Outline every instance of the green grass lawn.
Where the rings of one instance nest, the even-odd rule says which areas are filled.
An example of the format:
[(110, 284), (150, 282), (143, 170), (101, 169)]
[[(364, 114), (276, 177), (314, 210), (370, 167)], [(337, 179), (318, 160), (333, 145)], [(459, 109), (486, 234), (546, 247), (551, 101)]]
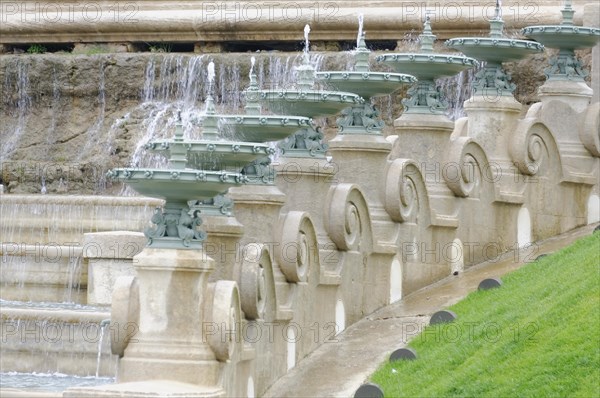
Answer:
[(386, 363), (370, 379), (382, 388), (386, 397), (444, 397), (449, 396), (472, 397), (600, 397), (600, 233), (595, 233), (552, 255), (543, 258), (503, 277), (503, 286), (498, 289), (474, 292), (450, 309), (459, 317), (454, 323), (428, 327), (408, 345), (417, 351), (418, 360)]

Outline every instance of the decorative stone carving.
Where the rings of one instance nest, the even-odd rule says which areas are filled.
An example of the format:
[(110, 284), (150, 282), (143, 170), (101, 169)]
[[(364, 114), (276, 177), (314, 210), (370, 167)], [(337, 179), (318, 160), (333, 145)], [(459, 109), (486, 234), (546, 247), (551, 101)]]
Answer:
[[(294, 154), (292, 155), (304, 157), (302, 155), (308, 153), (310, 157), (323, 156), (328, 149), (328, 145), (322, 142), (324, 135), (319, 127), (315, 128), (309, 127), (305, 127), (291, 136), (278, 143), (278, 147), (282, 150), (283, 154)], [(301, 150), (296, 152), (295, 150)]]
[(365, 103), (365, 104), (353, 107), (346, 108), (342, 110), (341, 115), (336, 121), (340, 133), (350, 129), (347, 127), (361, 127), (367, 132), (379, 131), (384, 127), (384, 123), (380, 118), (380, 112), (370, 103)]
[(328, 209), (325, 214), (325, 226), (332, 240), (337, 246), (339, 250), (349, 251), (354, 250), (367, 250), (372, 245), (371, 222), (368, 205), (363, 194), (359, 188), (353, 184), (344, 183), (330, 188), (327, 201), (328, 205)]
[(157, 207), (151, 221), (154, 225), (153, 227), (144, 229), (144, 234), (149, 240), (149, 247), (155, 241), (165, 237), (181, 239), (184, 246), (189, 247), (191, 242), (203, 242), (206, 238), (206, 233), (197, 229), (202, 224), (202, 220), (199, 216), (200, 210), (194, 210), (191, 216), (185, 208), (174, 209), (176, 210), (165, 208), (164, 210)]
[(221, 331), (226, 330), (228, 333), (216, 333), (206, 336), (209, 344), (219, 361), (224, 362), (233, 357), (237, 346), (241, 340), (241, 314), (239, 292), (236, 282), (227, 280), (220, 280), (215, 283), (208, 286), (209, 298), (212, 294), (212, 299), (207, 300), (207, 314), (209, 314), (209, 321)]
[(441, 88), (429, 83), (422, 84), (418, 84), (410, 88), (407, 93), (410, 97), (401, 100), (406, 112), (415, 107), (428, 108), (433, 113), (441, 114), (445, 112), (448, 106), (448, 102), (443, 97), (441, 90)]
[(600, 157), (600, 102), (597, 102), (590, 105), (586, 112), (583, 127), (579, 130), (580, 132), (579, 136), (586, 149), (595, 157)]
[(461, 137), (451, 140), (445, 161), (445, 171), (443, 176), (446, 183), (456, 196), (461, 197), (469, 197), (476, 196), (476, 191), (479, 187), (481, 183), (482, 170), (487, 167), (488, 162), (487, 157), (482, 147), (469, 137)]
[(417, 164), (414, 161), (406, 159), (396, 159), (387, 167), (386, 176), (384, 203), (384, 207), (394, 221), (399, 222), (416, 221), (420, 206), (421, 192), (426, 196), (426, 190), (423, 178)]
[(555, 140), (551, 133), (546, 126), (537, 119), (526, 118), (520, 121), (510, 141), (509, 150), (514, 163), (521, 173), (532, 176), (538, 174), (545, 159), (547, 162), (552, 151), (560, 162), (560, 154), (557, 149)]
[(274, 319), (277, 306), (276, 301), (275, 285), (270, 254), (266, 245), (259, 244), (249, 244), (244, 247), (244, 255), (239, 272), (240, 276), (239, 287), (240, 285), (241, 306), (246, 318), (251, 320), (262, 319), (269, 321)]
[(499, 95), (508, 95), (513, 93), (516, 88), (515, 84), (511, 82), (511, 74), (503, 70), (502, 66), (498, 65), (493, 65), (495, 66), (486, 67), (482, 69), (475, 74), (475, 80), (473, 84), (473, 90), (477, 93), (489, 94), (490, 90), (495, 92)]
[(548, 79), (552, 78), (555, 80), (572, 80), (583, 81), (590, 73), (583, 69), (583, 63), (580, 58), (573, 54), (563, 53), (559, 53), (559, 55), (551, 57), (549, 60), (549, 66), (543, 71)]
[(241, 173), (248, 177), (248, 183), (273, 183), (275, 177), (275, 173), (274, 169), (271, 165), (271, 158), (267, 156), (256, 160), (252, 162), (243, 168)]
[(311, 264), (319, 264), (316, 235), (312, 221), (307, 213), (296, 211), (291, 211), (284, 216), (280, 221), (280, 226), (278, 244), (275, 251), (275, 258), (287, 280), (290, 282), (304, 282), (307, 280)]

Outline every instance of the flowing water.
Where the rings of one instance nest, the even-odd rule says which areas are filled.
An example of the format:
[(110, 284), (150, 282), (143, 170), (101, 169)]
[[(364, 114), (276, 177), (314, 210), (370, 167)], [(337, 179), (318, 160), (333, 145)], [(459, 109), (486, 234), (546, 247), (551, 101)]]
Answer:
[(475, 74), (477, 73), (479, 69), (469, 69), (461, 72), (455, 76), (449, 78), (439, 79), (437, 82), (437, 86), (441, 88), (442, 93), (444, 93), (448, 106), (447, 116), (453, 121), (465, 116), (464, 109), (464, 102), (468, 100), (473, 94), (473, 90), (472, 86)]
[[(4, 85), (5, 89), (3, 101), (4, 105), (15, 110), (14, 120), (16, 124), (5, 121), (2, 122), (2, 129), (8, 131), (12, 130), (11, 139), (0, 142), (0, 160), (7, 159), (10, 154), (16, 149), (16, 145), (23, 134), (32, 103), (29, 69), (30, 65), (24, 60), (18, 60), (13, 71), (5, 74), (5, 80)], [(9, 136), (3, 132), (3, 136)]]
[(99, 67), (98, 79), (99, 83), (97, 100), (98, 114), (94, 123), (86, 132), (86, 136), (85, 145), (79, 153), (78, 158), (80, 160), (99, 144), (99, 140), (104, 123), (106, 110), (106, 99), (105, 76), (106, 61), (103, 57)]
[(35, 392), (60, 392), (71, 387), (88, 387), (106, 384), (110, 384), (116, 382), (114, 377), (77, 376), (69, 375), (57, 372), (53, 373), (34, 373), (6, 372), (0, 374), (0, 389), (8, 389), (25, 390)]
[[(164, 156), (153, 153), (144, 149), (144, 145), (153, 140), (168, 138), (172, 136), (177, 122), (177, 112), (180, 112), (185, 139), (201, 139), (201, 131), (198, 123), (204, 112), (204, 101), (208, 94), (208, 65), (211, 59), (204, 55), (197, 56), (169, 55), (162, 58), (159, 65), (154, 57), (149, 58), (145, 71), (145, 80), (140, 97), (141, 102), (138, 108), (145, 116), (142, 123), (141, 134), (137, 139), (137, 143), (130, 160), (129, 167), (161, 168), (168, 164)], [(227, 64), (215, 63), (216, 77), (212, 91), (218, 114), (233, 114), (242, 112), (243, 107), (242, 95), (247, 79), (241, 75), (242, 63), (236, 58)], [(274, 89), (289, 88), (296, 79), (294, 67), (302, 61), (299, 54), (285, 56), (273, 55), (258, 58), (255, 66), (259, 86), (264, 89)], [(321, 54), (311, 54), (311, 62), (318, 71), (325, 57)], [(121, 193), (128, 196), (135, 195), (133, 190), (126, 188)], [(243, 62), (249, 63), (245, 67), (250, 66), (250, 58), (243, 58)], [(226, 135), (224, 139), (233, 138)]]

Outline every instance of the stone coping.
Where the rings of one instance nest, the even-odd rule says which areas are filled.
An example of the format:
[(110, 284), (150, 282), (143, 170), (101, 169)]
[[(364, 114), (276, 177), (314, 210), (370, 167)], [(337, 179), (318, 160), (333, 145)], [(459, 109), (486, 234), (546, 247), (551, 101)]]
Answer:
[[(296, 41), (302, 37), (302, 28), (307, 21), (311, 21), (311, 40), (356, 40), (357, 14), (364, 13), (365, 28), (371, 40), (401, 40), (403, 31), (420, 30), (426, 12), (431, 13), (438, 37), (443, 38), (467, 34), (487, 28), (487, 20), (493, 16), (493, 2), (464, 3), (442, 0), (431, 4), (409, 1), (382, 0), (375, 2), (346, 2), (339, 0), (320, 2), (301, 0), (292, 3), (271, 1), (253, 2), (246, 0), (230, 4), (226, 2), (168, 1), (149, 0), (130, 2), (121, 0), (111, 3), (96, 3), (92, 9), (89, 3), (65, 3), (46, 0), (38, 2), (30, 1), (14, 4), (14, 8), (5, 10), (0, 28), (0, 43), (114, 42), (157, 41), (189, 42), (208, 41), (216, 42), (231, 41), (269, 41), (275, 37), (279, 40)], [(533, 23), (550, 24), (560, 22), (561, 0), (526, 2), (507, 0), (503, 5), (507, 27), (511, 29), (524, 27)], [(593, 0), (574, 0), (575, 24), (581, 24), (584, 5)]]

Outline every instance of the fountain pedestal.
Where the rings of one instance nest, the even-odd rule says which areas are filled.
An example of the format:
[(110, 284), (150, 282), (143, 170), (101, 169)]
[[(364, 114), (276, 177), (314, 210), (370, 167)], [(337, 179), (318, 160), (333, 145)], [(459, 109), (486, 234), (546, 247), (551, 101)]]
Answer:
[(333, 180), (341, 182), (351, 182), (361, 186), (370, 205), (376, 207), (382, 207), (379, 188), (383, 183), (383, 177), (380, 172), (384, 170), (392, 145), (382, 135), (370, 134), (339, 134), (329, 142), (329, 150), (333, 157), (333, 162), (328, 165), (334, 173)]
[(237, 248), (238, 255), (242, 255), (244, 244), (270, 242), (274, 239), (272, 232), (277, 223), (281, 209), (287, 199), (285, 194), (275, 185), (247, 185), (245, 186), (236, 188), (229, 191), (231, 197), (235, 203), (236, 213), (236, 217), (244, 227), (244, 234)]
[(582, 112), (587, 108), (593, 95), (593, 91), (585, 82), (579, 81), (578, 82), (572, 81), (548, 80), (539, 88), (538, 93), (542, 104), (546, 104), (554, 100), (558, 100), (569, 105), (574, 110), (577, 112)]
[(484, 149), (490, 158), (500, 161), (509, 160), (508, 146), (507, 134), (515, 129), (519, 119), (523, 106), (511, 96), (500, 96), (493, 98), (481, 95), (474, 95), (464, 103), (465, 112), (468, 116), (468, 126), (467, 135), (477, 141)]
[[(290, 157), (282, 156), (276, 168), (276, 184), (287, 196), (287, 200), (282, 210), (284, 212), (295, 210), (299, 210), (307, 212), (311, 214), (322, 214), (329, 187), (337, 182), (336, 168), (336, 164), (328, 162), (326, 158), (312, 158)], [(315, 225), (318, 235), (323, 237), (328, 240), (326, 232), (319, 218), (315, 218)]]
[[(412, 158), (421, 162), (428, 161), (435, 159), (441, 159), (446, 151), (449, 140), (449, 136), (453, 131), (455, 123), (449, 120), (445, 115), (439, 114), (428, 114), (406, 113), (394, 121), (394, 133), (398, 135), (398, 140), (396, 141), (392, 150), (392, 158)], [(410, 148), (402, 144), (406, 142), (411, 142)]]
[[(147, 248), (134, 257), (139, 298), (139, 319), (136, 323), (130, 319), (124, 324), (125, 319), (118, 319), (119, 307), (130, 305), (130, 301), (136, 301), (133, 295), (127, 300), (113, 301), (113, 318), (111, 322), (112, 342), (130, 338), (119, 364), (118, 384), (88, 388), (75, 388), (67, 390), (64, 397), (144, 397), (161, 396), (160, 390), (170, 392), (169, 396), (192, 397), (221, 397), (226, 393), (219, 385), (219, 375), (220, 365), (206, 335), (206, 324), (213, 324), (206, 301), (211, 301), (208, 279), (214, 267), (214, 261), (201, 250), (183, 250)], [(224, 306), (229, 309), (229, 302)]]
[[(147, 248), (134, 258), (139, 287), (140, 312), (139, 317), (139, 331), (133, 335), (120, 363), (118, 381), (123, 382), (149, 380), (170, 377), (178, 381), (199, 385), (217, 386), (218, 363), (206, 340), (201, 323), (206, 320), (203, 311), (204, 300), (207, 296), (207, 280), (214, 267), (214, 261), (206, 255), (204, 251), (159, 249)], [(196, 311), (189, 310), (196, 307)]]

